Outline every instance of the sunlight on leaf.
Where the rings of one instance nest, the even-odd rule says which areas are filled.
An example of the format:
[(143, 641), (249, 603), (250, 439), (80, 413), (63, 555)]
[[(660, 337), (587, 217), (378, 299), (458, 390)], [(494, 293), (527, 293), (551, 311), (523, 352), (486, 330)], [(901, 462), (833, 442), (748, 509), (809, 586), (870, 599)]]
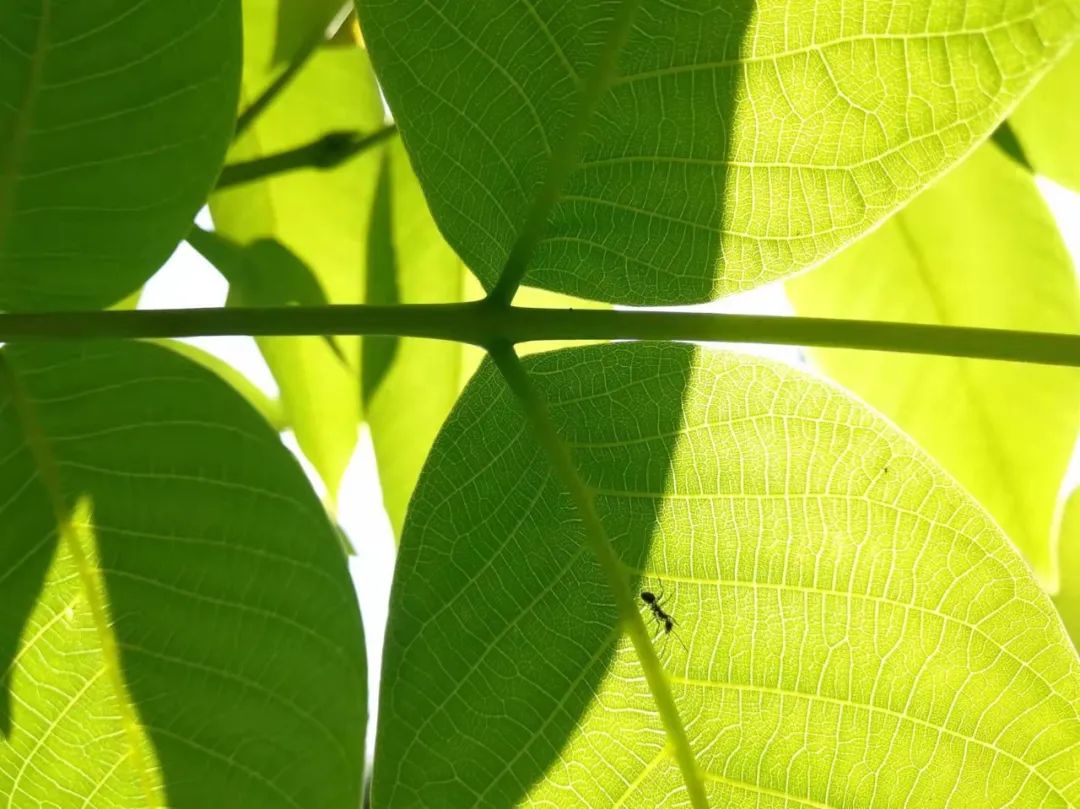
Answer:
[[(991, 519), (911, 442), (868, 409), (831, 386), (781, 365), (683, 346), (632, 343), (563, 350), (526, 359), (526, 366), (570, 448), (633, 587), (654, 592), (677, 622), (671, 637), (657, 627), (657, 644), (714, 806), (1067, 806), (1080, 802), (1080, 667), (1050, 603)], [(585, 546), (579, 517), (497, 373), (487, 363), (471, 383), (436, 442), (408, 515), (395, 578), (387, 640), (373, 798), (379, 806), (684, 806), (685, 793), (638, 662), (620, 627), (602, 574)]]
[(0, 309), (54, 309), (109, 306), (137, 289), (155, 272), (182, 239), (218, 173), (233, 126), (240, 67), (240, 4), (211, 0), (125, 4), (107, 0), (58, 3), (47, 0), (21, 0), (0, 5)]
[[(454, 342), (407, 338), (365, 337), (362, 344), (362, 386), (364, 417), (370, 426), (384, 503), (396, 535), (399, 539), (408, 502), (432, 442), (460, 392), (462, 345)], [(365, 302), (375, 304), (460, 302), (465, 271), (461, 261), (437, 231), (401, 143), (393, 142), (385, 151), (367, 241), (369, 250)]]
[(1074, 46), (1066, 57), (1043, 78), (1010, 116), (1010, 120), (1025, 153), (1036, 171), (1080, 193), (1080, 47)]
[[(968, 152), (1080, 30), (1080, 2), (1073, 0), (960, 3), (919, 0), (903, 4), (747, 0), (725, 3), (698, 0), (682, 4), (642, 5), (618, 64), (614, 85), (602, 99), (586, 135), (581, 166), (571, 176), (530, 265), (527, 283), (579, 296), (629, 304), (693, 303), (759, 285), (816, 263), (866, 232)], [(573, 117), (579, 87), (596, 62), (619, 0), (590, 3), (416, 0), (368, 0), (357, 7), (377, 72), (436, 218), (448, 239), (487, 287), (493, 285)]]
[[(165, 806), (161, 772), (145, 728), (138, 723), (131, 695), (120, 667), (107, 597), (103, 584), (90, 498), (77, 498), (72, 515), (65, 515), (58, 542), (46, 532), (28, 558), (4, 570), (7, 600), (0, 644), (0, 663), (5, 669), (0, 697), (0, 796), (6, 796), (10, 805), (55, 805), (56, 791), (70, 793), (69, 800), (80, 794), (94, 805), (125, 806)], [(95, 755), (87, 758), (83, 753), (87, 744), (93, 744)], [(50, 507), (46, 498), (41, 513), (47, 520)], [(32, 603), (36, 586), (42, 594)], [(20, 639), (18, 622), (25, 617)], [(25, 553), (26, 543), (16, 544)], [(13, 651), (6, 648), (17, 639)]]
[[(346, 809), (358, 807), (366, 709), (363, 640), (355, 597), (338, 541), (301, 470), (273, 432), (235, 392), (203, 368), (162, 347), (133, 343), (99, 343), (88, 346), (6, 347), (0, 416), (0, 500), (6, 504), (0, 548), (4, 601), (0, 622), (0, 793), (14, 807), (241, 806)], [(57, 529), (57, 510), (75, 510), (71, 530)], [(146, 797), (163, 791), (167, 801)]]
[(1063, 508), (1058, 537), (1058, 556), (1060, 567), (1060, 588), (1054, 597), (1054, 601), (1077, 649), (1080, 650), (1080, 489), (1074, 489), (1067, 499)]
[[(307, 276), (329, 303), (358, 303), (363, 301), (367, 252), (366, 242), (380, 165), (381, 149), (375, 148), (329, 171), (301, 170), (217, 192), (211, 198), (211, 210), (218, 232), (244, 245), (270, 239), (287, 249), (303, 266)], [(360, 417), (360, 339), (340, 336), (331, 343), (320, 337), (259, 338), (259, 345), (280, 388), (282, 404), (303, 452), (313, 462), (333, 499), (355, 444)], [(365, 52), (348, 46), (320, 49), (230, 151), (230, 161), (246, 160), (299, 147), (331, 131), (370, 132), (383, 126), (383, 109)], [(263, 285), (264, 293), (275, 290), (272, 283)]]
[[(790, 297), (799, 315), (1080, 333), (1080, 298), (1075, 269), (1051, 215), (1030, 174), (990, 143), (874, 233), (817, 269), (788, 283)], [(987, 508), (1053, 592), (1058, 568), (1050, 549), (1051, 523), (1061, 485), (1080, 427), (1080, 376), (1075, 369), (925, 356), (814, 349), (810, 354), (825, 372), (891, 418), (939, 461)]]

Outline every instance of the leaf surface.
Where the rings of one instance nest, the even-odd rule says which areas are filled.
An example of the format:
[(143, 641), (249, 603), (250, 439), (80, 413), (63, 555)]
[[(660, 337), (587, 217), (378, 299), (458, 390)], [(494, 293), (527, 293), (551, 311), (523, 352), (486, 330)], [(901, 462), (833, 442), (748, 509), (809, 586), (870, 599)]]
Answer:
[(240, 806), (351, 809), (359, 805), (365, 717), (365, 670), (358, 608), (339, 543), (303, 473), (273, 432), (242, 398), (208, 371), (163, 347), (136, 343), (7, 347), (0, 355), (0, 500), (5, 506), (0, 538), (0, 673), (0, 799), (3, 805), (98, 808)]
[[(797, 312), (801, 315), (1080, 333), (1080, 301), (1075, 270), (1054, 221), (1030, 174), (990, 143), (873, 234), (787, 286)], [(894, 420), (952, 473), (989, 510), (1052, 591), (1056, 587), (1057, 566), (1051, 551), (1051, 524), (1059, 491), (1080, 427), (1080, 378), (1073, 369), (925, 356), (814, 349), (811, 355), (824, 371)]]
[[(677, 622), (674, 636), (657, 629), (657, 646), (713, 806), (1070, 806), (1080, 800), (1080, 666), (1049, 601), (991, 519), (910, 441), (860, 403), (822, 382), (777, 364), (684, 346), (631, 343), (562, 350), (524, 360), (571, 452), (634, 589), (650, 589)], [(686, 806), (685, 791), (637, 659), (619, 626), (605, 580), (584, 541), (580, 519), (510, 394), (489, 362), (472, 381), (436, 442), (407, 518), (395, 575), (384, 665), (373, 797), (375, 806)]]
[(1080, 489), (1074, 489), (1064, 503), (1058, 534), (1058, 555), (1061, 573), (1060, 586), (1053, 600), (1076, 648), (1080, 651)]
[[(761, 284), (815, 264), (866, 232), (970, 151), (1079, 31), (1080, 1), (1058, 0), (958, 4), (949, 0), (916, 0), (903, 5), (771, 0), (719, 3), (698, 0), (659, 8), (642, 3), (609, 88), (585, 132), (581, 164), (569, 179), (528, 268), (525, 283), (578, 296), (628, 304), (694, 303)], [(487, 288), (493, 285), (575, 116), (579, 87), (597, 64), (620, 0), (594, 2), (374, 0), (358, 4), (358, 12), (379, 78), (441, 229)]]
[(218, 174), (234, 123), (240, 68), (240, 4), (232, 0), (194, 0), (185, 3), (96, 0), (62, 3), (51, 0), (12, 0), (0, 6), (0, 309), (59, 309), (109, 306), (139, 288), (161, 265), (183, 237)]
[(1027, 158), (1036, 171), (1075, 191), (1080, 192), (1080, 94), (1080, 47), (1074, 46), (1058, 65), (1048, 72), (1016, 109), (1009, 119)]

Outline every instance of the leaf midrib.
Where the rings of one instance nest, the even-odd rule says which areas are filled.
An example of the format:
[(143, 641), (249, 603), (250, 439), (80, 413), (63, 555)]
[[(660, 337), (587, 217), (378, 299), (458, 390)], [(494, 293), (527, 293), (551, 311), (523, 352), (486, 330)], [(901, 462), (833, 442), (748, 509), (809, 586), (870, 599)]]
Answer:
[(41, 0), (41, 13), (39, 17), (35, 43), (30, 55), (30, 69), (22, 101), (17, 110), (11, 136), (4, 158), (0, 163), (0, 254), (4, 249), (8, 230), (15, 205), (15, 190), (17, 186), (18, 169), (35, 109), (35, 103), (40, 85), (46, 53), (49, 46), (48, 37), (52, 6), (50, 0)]

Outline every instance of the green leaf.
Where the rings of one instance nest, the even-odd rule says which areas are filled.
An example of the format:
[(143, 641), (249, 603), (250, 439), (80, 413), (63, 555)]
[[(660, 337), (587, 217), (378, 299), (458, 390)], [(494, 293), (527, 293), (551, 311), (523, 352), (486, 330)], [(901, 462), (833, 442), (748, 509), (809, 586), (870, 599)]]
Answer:
[(171, 806), (358, 807), (365, 718), (365, 671), (359, 614), (340, 545), (300, 468), (260, 417), (232, 390), (203, 368), (161, 347), (130, 342), (6, 347), (0, 355), (0, 499), (5, 503), (0, 563), (4, 607), (0, 614), (0, 794), (9, 806), (94, 807)]
[[(474, 346), (429, 340), (367, 337), (363, 341), (363, 389), (365, 418), (371, 430), (384, 502), (396, 535), (400, 539), (407, 506), (421, 468), (437, 433), (466, 382), (482, 361), (485, 352)], [(366, 302), (376, 304), (452, 302), (482, 297), (482, 290), (438, 231), (400, 142), (388, 146), (368, 235), (369, 248)], [(516, 305), (597, 308), (600, 304), (524, 287), (515, 299)], [(566, 346), (565, 340), (522, 345), (524, 354)]]
[[(800, 315), (1080, 333), (1080, 306), (1075, 271), (1053, 219), (1030, 174), (992, 145), (985, 145), (955, 171), (871, 235), (812, 272), (788, 283), (792, 302)], [(1080, 426), (1080, 378), (1073, 369), (916, 355), (891, 355), (816, 349), (811, 354), (825, 371), (895, 421), (951, 472), (990, 512), (1053, 591), (1058, 569), (1050, 549), (1050, 527), (1061, 484)]]
[[(458, 343), (408, 338), (368, 337), (363, 340), (362, 383), (365, 417), (370, 427), (384, 503), (395, 532), (399, 538), (407, 506), (421, 468), (437, 432), (460, 392), (462, 346)], [(443, 239), (432, 220), (402, 145), (394, 143), (385, 151), (369, 228), (366, 303), (377, 304), (454, 302), (462, 299), (464, 269), (461, 261)]]
[[(570, 177), (529, 268), (526, 283), (574, 295), (630, 304), (668, 304), (699, 301), (758, 285), (819, 262), (881, 221), (971, 150), (1079, 31), (1080, 3), (1074, 0), (960, 4), (915, 0), (899, 10), (889, 3), (852, 7), (839, 1), (698, 2), (653, 9), (642, 3), (613, 80), (585, 135), (582, 163)], [(573, 119), (579, 85), (596, 64), (619, 0), (583, 3), (428, 2), (424, 0), (379, 0), (357, 4), (366, 43), (434, 214), (449, 241), (488, 288), (492, 287)]]
[(1010, 120), (1025, 153), (1036, 171), (1076, 191), (1080, 191), (1080, 94), (1080, 47), (1073, 47), (1063, 60), (1048, 73), (1014, 111)]
[(289, 427), (282, 412), (280, 402), (265, 393), (246, 376), (229, 363), (216, 356), (193, 345), (171, 339), (163, 339), (150, 341), (171, 350), (208, 369), (236, 390), (262, 417), (275, 432), (281, 432)]
[(1054, 598), (1054, 602), (1076, 648), (1080, 651), (1080, 489), (1074, 489), (1063, 505), (1058, 534), (1058, 558), (1060, 570), (1060, 585)]
[[(262, 252), (276, 255), (252, 256), (258, 269), (270, 274), (261, 288), (266, 296), (280, 293), (284, 277), (287, 290), (277, 304), (318, 300), (334, 303), (361, 303), (365, 288), (364, 269), (368, 253), (367, 239), (382, 151), (376, 147), (329, 171), (300, 170), (214, 193), (210, 208), (218, 233), (243, 245), (263, 244)], [(359, 338), (288, 337), (259, 339), (259, 345), (281, 390), (282, 405), (304, 453), (320, 473), (333, 499), (356, 441), (360, 417)], [(321, 48), (273, 102), (262, 113), (230, 152), (231, 161), (247, 160), (295, 148), (334, 130), (372, 131), (383, 126), (383, 109), (366, 54), (356, 47)], [(275, 266), (291, 268), (286, 272), (275, 272)], [(261, 303), (271, 303), (273, 297), (260, 297)]]
[(48, 309), (106, 307), (136, 290), (158, 269), (184, 235), (219, 172), (234, 122), (240, 66), (240, 16), (238, 3), (208, 0), (179, 3), (119, 3), (109, 0), (56, 3), (45, 0), (14, 0), (0, 4), (0, 195), (0, 309)]
[[(922, 452), (877, 415), (831, 386), (778, 364), (683, 346), (631, 343), (562, 350), (526, 359), (525, 364), (567, 443), (633, 587), (654, 591), (677, 622), (673, 637), (657, 631), (658, 648), (713, 806), (1067, 806), (1080, 801), (1080, 665), (1049, 602), (993, 521)], [(582, 523), (511, 395), (489, 362), (473, 380), (439, 436), (410, 507), (395, 574), (383, 674), (373, 798), (374, 806), (686, 806), (685, 791), (633, 649), (620, 629), (604, 575), (584, 543)]]

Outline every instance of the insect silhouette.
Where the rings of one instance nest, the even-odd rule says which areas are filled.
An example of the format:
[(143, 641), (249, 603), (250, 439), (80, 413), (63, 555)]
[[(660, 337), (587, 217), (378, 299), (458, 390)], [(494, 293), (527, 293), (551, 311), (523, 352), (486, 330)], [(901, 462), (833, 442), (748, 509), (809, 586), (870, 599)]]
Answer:
[[(644, 590), (640, 592), (640, 597), (643, 603), (647, 606), (657, 623), (661, 628), (664, 634), (665, 639), (672, 635), (676, 622), (674, 618), (661, 606), (662, 592), (660, 597), (648, 590)], [(675, 636), (684, 649), (687, 648), (677, 633)]]

